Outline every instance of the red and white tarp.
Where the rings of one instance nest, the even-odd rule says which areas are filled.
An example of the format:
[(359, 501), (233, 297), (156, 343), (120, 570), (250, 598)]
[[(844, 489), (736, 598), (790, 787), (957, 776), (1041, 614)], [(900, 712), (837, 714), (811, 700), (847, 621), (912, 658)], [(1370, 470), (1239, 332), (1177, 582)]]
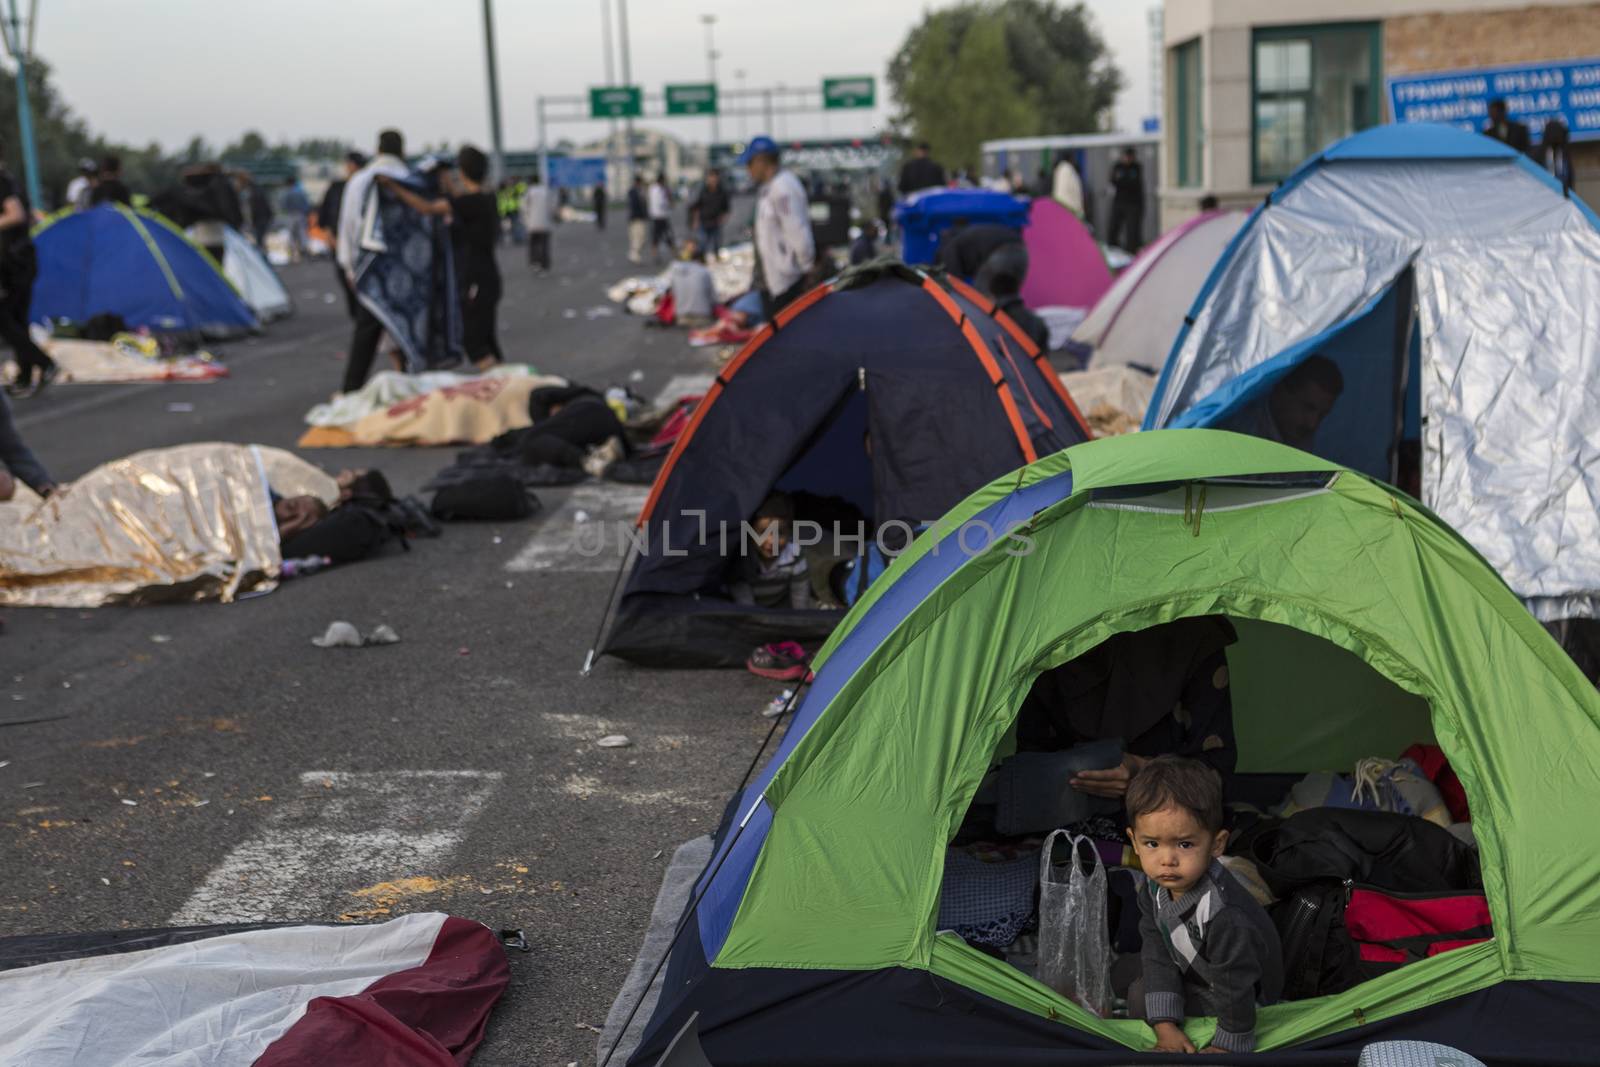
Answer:
[(364, 1067), (456, 1067), (466, 1064), (482, 1039), (489, 1014), (509, 981), (509, 967), (495, 934), (480, 924), (437, 913), (422, 913), (375, 925), (291, 926), (226, 934), (144, 950), (92, 955), (0, 971), (0, 1065), (43, 1067), (138, 1065), (146, 1067), (357, 1065)]

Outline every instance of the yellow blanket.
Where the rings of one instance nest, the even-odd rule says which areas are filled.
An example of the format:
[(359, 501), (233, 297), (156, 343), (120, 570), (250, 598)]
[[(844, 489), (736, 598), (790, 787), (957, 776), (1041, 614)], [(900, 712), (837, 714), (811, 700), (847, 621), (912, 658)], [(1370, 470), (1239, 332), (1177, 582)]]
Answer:
[(145, 451), (106, 463), (42, 501), (35, 497), (0, 505), (0, 604), (81, 608), (117, 603), (218, 599), (228, 603), (244, 593), (274, 589), (281, 561), (268, 484), (285, 496), (313, 494), (330, 503), (337, 499), (337, 485), (325, 473), (285, 451), (258, 446), (211, 443)]
[(486, 376), (413, 397), (339, 427), (310, 427), (298, 442), (299, 447), (312, 448), (445, 445), (463, 443), (480, 445), (507, 431), (532, 425), (528, 410), (528, 397), (535, 388), (567, 384), (565, 379), (550, 376), (528, 375), (507, 377)]

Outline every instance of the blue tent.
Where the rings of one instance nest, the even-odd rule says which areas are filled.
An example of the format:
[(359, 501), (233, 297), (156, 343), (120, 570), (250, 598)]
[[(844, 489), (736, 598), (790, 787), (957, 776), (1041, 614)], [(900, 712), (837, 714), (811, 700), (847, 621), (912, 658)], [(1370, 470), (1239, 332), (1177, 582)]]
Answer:
[(1145, 428), (1216, 427), (1288, 440), (1298, 434), (1293, 389), (1274, 407), (1275, 387), (1317, 356), (1309, 372), (1339, 383), (1334, 401), (1302, 449), (1409, 489), (1480, 550), (1542, 621), (1600, 616), (1600, 407), (1593, 400), (1600, 350), (1593, 309), (1600, 305), (1600, 217), (1517, 150), (1481, 135), (1440, 125), (1398, 124), (1357, 133), (1310, 158), (1257, 209), (1215, 265), (1174, 344), (1145, 418)]
[(242, 334), (259, 326), (255, 314), (228, 282), (216, 264), (169, 220), (152, 211), (105, 203), (87, 211), (64, 214), (44, 224), (34, 234), (40, 270), (33, 290), (30, 320), (61, 319), (81, 323), (100, 313), (118, 314), (132, 328), (146, 327), (156, 332), (196, 334), (213, 338)]

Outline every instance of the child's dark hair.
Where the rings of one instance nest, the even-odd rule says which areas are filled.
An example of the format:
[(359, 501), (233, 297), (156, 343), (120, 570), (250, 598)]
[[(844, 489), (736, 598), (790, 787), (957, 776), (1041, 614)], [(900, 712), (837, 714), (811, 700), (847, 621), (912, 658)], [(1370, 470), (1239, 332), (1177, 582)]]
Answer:
[(1150, 759), (1135, 775), (1128, 786), (1124, 803), (1130, 824), (1140, 816), (1173, 806), (1187, 811), (1213, 834), (1223, 828), (1223, 811), (1221, 781), (1216, 771), (1201, 761), (1170, 755)]
[(786, 524), (794, 520), (794, 509), (792, 501), (788, 495), (781, 493), (773, 493), (766, 498), (757, 510), (756, 518), (770, 518)]

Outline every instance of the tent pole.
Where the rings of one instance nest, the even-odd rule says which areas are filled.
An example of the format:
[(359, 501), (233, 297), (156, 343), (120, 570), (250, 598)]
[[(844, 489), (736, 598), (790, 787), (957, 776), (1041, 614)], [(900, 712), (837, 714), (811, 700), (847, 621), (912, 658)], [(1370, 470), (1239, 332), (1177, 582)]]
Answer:
[(638, 541), (630, 538), (630, 546), (615, 575), (597, 630), (585, 657), (581, 673), (582, 677), (589, 677), (601, 642), (605, 633), (605, 628), (612, 612), (623, 576), (628, 570), (638, 546)]

